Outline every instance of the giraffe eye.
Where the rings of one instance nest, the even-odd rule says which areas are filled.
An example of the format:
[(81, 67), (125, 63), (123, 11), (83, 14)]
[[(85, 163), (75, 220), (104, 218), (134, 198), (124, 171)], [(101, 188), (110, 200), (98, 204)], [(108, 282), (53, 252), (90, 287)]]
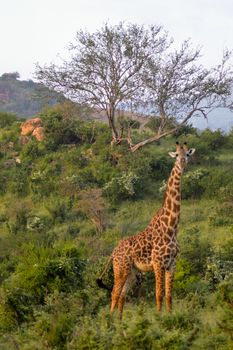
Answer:
[(178, 157), (178, 153), (176, 153), (176, 157)]

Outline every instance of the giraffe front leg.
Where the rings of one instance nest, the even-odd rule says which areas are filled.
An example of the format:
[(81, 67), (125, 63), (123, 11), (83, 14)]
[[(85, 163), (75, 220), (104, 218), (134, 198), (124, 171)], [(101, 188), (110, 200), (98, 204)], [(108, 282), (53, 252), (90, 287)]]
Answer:
[(168, 312), (171, 312), (172, 308), (172, 292), (174, 277), (175, 271), (175, 267), (172, 267), (171, 269), (165, 272), (165, 284), (166, 302), (166, 307)]
[(164, 279), (165, 271), (161, 264), (155, 264), (154, 269), (155, 274), (156, 290), (156, 301), (157, 309), (160, 313), (161, 312), (164, 293)]

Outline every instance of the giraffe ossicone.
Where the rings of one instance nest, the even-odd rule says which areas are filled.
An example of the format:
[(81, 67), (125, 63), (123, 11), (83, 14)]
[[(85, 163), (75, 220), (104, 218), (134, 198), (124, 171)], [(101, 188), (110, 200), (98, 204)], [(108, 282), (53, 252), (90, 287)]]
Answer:
[(190, 156), (194, 155), (195, 149), (189, 148), (185, 142), (182, 146), (177, 141), (176, 146), (176, 152), (169, 152), (170, 156), (176, 159), (168, 180), (162, 207), (157, 212), (147, 227), (142, 231), (130, 237), (121, 240), (112, 253), (105, 268), (97, 282), (98, 286), (103, 288), (110, 289), (103, 283), (102, 279), (108, 268), (111, 262), (113, 264), (114, 280), (114, 284), (111, 297), (111, 312), (112, 314), (117, 304), (121, 318), (126, 294), (136, 281), (136, 270), (147, 271), (154, 271), (155, 275), (156, 289), (156, 300), (157, 310), (161, 312), (164, 293), (165, 289), (167, 311), (170, 312), (172, 307), (172, 291), (176, 262), (176, 258), (179, 251), (179, 246), (177, 240), (177, 230), (180, 217), (181, 191), (181, 178)]

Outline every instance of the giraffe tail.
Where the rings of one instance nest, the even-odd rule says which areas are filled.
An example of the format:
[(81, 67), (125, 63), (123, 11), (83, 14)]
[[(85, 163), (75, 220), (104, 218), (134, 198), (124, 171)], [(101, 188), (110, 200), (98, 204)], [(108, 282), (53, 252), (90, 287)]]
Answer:
[(109, 267), (110, 263), (111, 263), (113, 258), (111, 254), (111, 256), (109, 258), (107, 263), (102, 273), (99, 278), (96, 279), (96, 282), (99, 288), (101, 288), (111, 291), (111, 288), (103, 283), (103, 277), (107, 271)]

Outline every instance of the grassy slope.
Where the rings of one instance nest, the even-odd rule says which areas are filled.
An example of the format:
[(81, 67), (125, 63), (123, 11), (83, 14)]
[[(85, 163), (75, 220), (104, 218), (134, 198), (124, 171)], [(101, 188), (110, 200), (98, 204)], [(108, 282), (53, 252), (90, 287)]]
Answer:
[[(57, 334), (63, 330), (65, 324), (71, 323), (72, 329), (65, 341), (66, 349), (189, 349), (227, 349), (227, 337), (218, 330), (216, 334), (218, 320), (222, 317), (223, 311), (213, 292), (209, 297), (201, 295), (202, 287), (194, 292), (186, 295), (183, 299), (179, 297), (175, 298), (173, 315), (169, 316), (165, 312), (160, 316), (156, 314), (154, 302), (154, 290), (146, 289), (146, 293), (139, 298), (131, 297), (127, 303), (123, 323), (119, 323), (116, 316), (110, 321), (108, 314), (108, 305), (109, 299), (104, 292), (97, 290), (92, 281), (88, 281), (88, 270), (85, 277), (87, 281), (86, 286), (91, 305), (82, 318), (74, 316), (75, 321), (63, 320), (62, 303), (59, 295), (53, 300), (48, 301), (46, 308), (40, 306), (36, 308), (36, 316), (34, 322), (4, 334), (0, 344), (3, 349), (15, 349), (18, 345), (21, 350), (32, 349), (60, 349), (61, 339), (56, 340)], [(81, 220), (76, 217), (68, 217), (63, 221), (54, 221), (49, 232), (56, 237), (55, 245), (60, 242), (71, 241), (83, 249), (83, 254), (93, 266), (94, 271), (99, 270), (114, 247), (120, 239), (140, 231), (150, 222), (151, 218), (162, 203), (162, 196), (157, 194), (161, 181), (153, 184), (148, 183), (144, 197), (135, 201), (124, 201), (108, 214), (108, 228), (102, 235), (96, 235), (92, 224), (87, 220)], [(195, 227), (199, 229), (201, 241), (208, 241), (217, 252), (232, 236), (232, 225), (220, 226), (210, 226), (210, 216), (215, 212), (218, 205), (218, 198), (206, 199), (207, 198), (183, 200), (179, 236), (181, 242), (187, 230)], [(13, 222), (16, 218), (18, 209), (22, 207), (41, 217), (51, 218), (51, 213), (48, 209), (65, 196), (59, 193), (43, 198), (34, 198), (29, 194), (25, 197), (18, 197), (8, 192), (1, 197), (0, 214), (7, 214)], [(0, 235), (2, 243), (0, 253), (2, 257), (7, 255), (14, 256), (20, 254), (21, 245), (39, 240), (38, 236), (26, 230), (14, 236), (6, 229), (6, 225), (3, 221), (0, 226)], [(42, 157), (34, 160), (34, 169), (45, 169), (47, 163), (62, 163), (63, 169), (62, 178), (78, 171), (79, 166), (75, 164), (75, 155), (73, 161), (68, 160), (69, 149), (53, 153), (49, 161)], [(231, 168), (232, 152), (228, 150), (222, 150), (216, 155), (221, 163), (217, 167)], [(158, 155), (165, 154), (171, 149), (173, 140), (165, 140), (159, 147), (151, 148), (151, 152)], [(79, 232), (73, 236), (67, 233), (70, 226), (79, 227)], [(73, 307), (75, 296), (69, 296), (64, 314), (69, 310), (69, 302)], [(70, 313), (78, 313), (75, 306)], [(104, 305), (99, 308), (101, 297)], [(42, 326), (47, 322), (49, 328)], [(94, 307), (100, 311), (93, 312)], [(59, 176), (52, 181), (58, 181)], [(55, 317), (52, 311), (55, 307)], [(89, 275), (94, 276), (92, 270)]]

